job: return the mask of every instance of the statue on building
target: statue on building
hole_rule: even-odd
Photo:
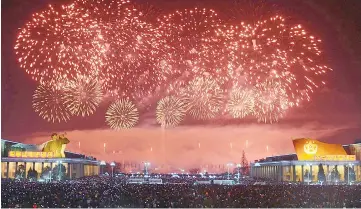
[[[53,133],[51,136],[52,140],[49,141],[43,144],[44,145],[42,151],[45,152],[53,152],[55,158],[63,158],[65,157],[65,153],[64,153],[66,146],[70,141],[66,138],[65,134],[59,135],[57,133]]]
[[[5,155],[4,153],[15,152],[49,152],[53,153],[51,157],[59,158],[63,158],[65,157],[65,153],[64,152],[67,144],[70,142],[67,137],[63,134],[60,135],[54,132],[51,136],[51,140],[47,141],[46,142],[39,145],[29,144],[18,143],[14,144],[15,143],[10,143],[6,144],[5,142],[3,143],[4,147],[3,155]]]

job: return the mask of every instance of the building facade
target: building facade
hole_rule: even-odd
[[[33,145],[13,142],[5,140],[1,140],[1,178],[27,178],[31,177],[38,180],[51,180],[58,177],[62,179],[73,179],[85,176],[99,175],[99,166],[100,162],[93,158],[80,154],[65,151],[65,144],[69,143],[69,141],[66,143],[58,142],[56,137],[53,133],[52,140],[49,141],[41,145]]]
[[[330,144],[323,143],[312,139],[297,139],[293,141],[296,154],[268,157],[264,159],[251,163],[251,176],[255,178],[263,178],[278,181],[301,182],[311,183],[314,182],[337,183],[344,182],[342,183],[361,182],[361,157],[360,153],[361,149],[361,143],[348,145]]]
[[[1,158],[1,178],[16,178],[16,172],[24,172],[23,178],[28,178],[28,170],[35,170],[37,173],[37,179],[41,179],[41,175],[44,171],[48,170],[52,171],[57,168],[61,169],[65,169],[64,174],[67,179],[72,179],[79,178],[85,176],[99,175],[99,166],[97,161],[84,159],[64,158],[60,159],[52,158]],[[20,171],[21,168],[24,171]],[[61,164],[63,166],[58,166]]]

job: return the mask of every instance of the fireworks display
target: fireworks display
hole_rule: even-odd
[[[33,95],[33,101],[32,105],[34,109],[41,117],[49,122],[65,122],[70,119],[71,113],[65,104],[64,91],[60,89],[54,87],[50,85],[42,84],[38,86]]]
[[[117,97],[131,97],[136,100],[153,92],[155,88],[161,84],[161,77],[153,64],[157,57],[157,53],[160,46],[159,37],[158,33],[155,27],[141,20],[143,13],[127,1],[97,1],[93,0],[89,1],[80,0],[76,2],[83,7],[99,24],[98,24],[101,29],[101,35],[104,39],[99,48],[105,48],[104,53],[105,57],[99,61],[104,77],[103,87]]]
[[[253,90],[239,87],[234,87],[230,93],[230,97],[228,101],[226,109],[233,118],[243,118],[248,115],[253,113],[254,109],[255,102],[255,98]]]
[[[109,108],[106,114],[106,120],[110,127],[115,129],[132,128],[138,121],[138,108],[150,110],[161,97],[156,108],[156,120],[165,127],[178,125],[186,113],[198,120],[208,120],[222,114],[222,108],[234,118],[254,117],[258,122],[273,123],[284,117],[289,110],[311,100],[312,94],[316,89],[325,85],[325,74],[331,70],[326,64],[320,48],[321,41],[309,33],[300,25],[289,24],[281,15],[269,17],[271,13],[257,15],[260,19],[242,18],[234,16],[238,11],[234,8],[229,14],[235,17],[224,20],[212,9],[199,8],[187,9],[168,14],[164,14],[150,5],[134,4],[128,0],[76,0],[71,4],[60,6],[50,6],[44,10],[33,14],[32,18],[20,29],[14,48],[20,65],[32,79],[41,83],[34,95],[34,110],[47,120],[52,122],[68,121],[70,114],[86,116],[91,115],[101,103],[103,94],[115,101]],[[263,13],[261,6],[257,13]],[[241,15],[247,15],[245,8]]]
[[[121,99],[111,104],[106,113],[106,121],[109,126],[113,129],[117,130],[124,129],[128,129],[134,127],[136,123],[137,123],[139,118],[139,114],[137,109],[133,103],[129,100]]]
[[[271,80],[260,84],[255,86],[255,105],[254,109],[255,109],[254,113],[259,123],[260,122],[270,123],[277,122],[280,118],[284,117],[286,111],[289,107],[288,97],[286,91],[280,83]]]
[[[218,85],[216,81],[205,77],[197,77],[189,83],[189,85],[182,91],[182,95],[188,106],[188,112],[193,118],[203,120],[214,118],[221,109],[223,97],[222,90]]]
[[[170,127],[174,127],[178,125],[182,120],[185,115],[186,109],[184,102],[180,99],[176,97],[172,96],[167,96],[159,101],[156,110],[156,119],[159,124],[161,124],[161,126],[165,128]]]
[[[103,94],[101,89],[101,85],[94,79],[89,79],[85,77],[80,76],[73,81],[68,82],[65,86],[64,91],[64,97],[67,108],[71,111],[73,115],[77,115],[88,116],[94,113],[96,109],[99,105],[102,100]]]
[[[221,22],[216,13],[212,10],[195,8],[190,10],[178,11],[172,14],[166,15],[158,19],[160,32],[165,42],[161,49],[163,53],[158,63],[163,75],[170,84],[169,89],[177,91],[177,88],[187,85],[194,77],[201,76],[205,74],[212,74],[217,72],[217,69],[221,63],[220,57],[222,53],[221,48],[221,40],[216,35],[216,28]]]
[[[119,22],[112,24],[110,31],[108,35],[110,42],[110,57],[112,57],[108,63],[106,71],[107,70],[110,78],[105,83],[107,89],[114,90],[115,93],[120,96],[130,96],[135,99],[137,99],[150,94],[161,84],[162,80],[159,73],[152,64],[157,55],[153,47],[157,47],[156,36],[151,34],[156,33],[148,24],[140,21],[135,15],[130,21]]]
[[[95,21],[89,18],[88,14],[81,9],[76,7],[73,4],[68,6],[64,6],[57,8],[51,6],[46,10],[42,12],[34,14],[32,18],[21,30],[17,38],[15,49],[21,67],[25,69],[28,74],[35,80],[40,81],[41,83],[53,81],[56,82],[60,79],[66,79],[74,77],[78,74],[84,75],[89,74],[89,75],[98,74],[98,65],[97,61],[101,55],[101,51],[95,43],[102,39],[99,35],[99,30]]]
[[[223,36],[227,37],[227,46],[232,62],[229,66],[230,68],[230,75],[244,75],[248,85],[254,86],[265,81],[270,79],[277,80],[284,85],[287,92],[289,104],[291,106],[298,106],[302,100],[310,100],[310,94],[317,88],[325,84],[321,76],[331,69],[324,65],[320,56],[321,52],[318,47],[318,43],[321,41],[310,35],[299,25],[291,26],[285,24],[285,19],[279,16],[275,16],[267,20],[259,21],[254,25],[241,24],[237,26],[224,27],[218,31]]]

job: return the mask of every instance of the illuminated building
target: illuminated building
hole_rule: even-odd
[[[293,144],[295,149],[295,154],[277,156],[267,157],[264,159],[258,160],[251,164],[251,176],[255,178],[268,179],[278,181],[301,182],[311,183],[314,182],[337,183],[342,183],[361,182],[361,143],[346,145],[324,143],[313,139],[302,138],[293,140]]]
[[[70,142],[68,139],[61,135],[53,134],[52,139],[40,145],[33,145],[14,142],[6,140],[1,140],[1,178],[29,178],[30,176],[37,180],[50,180],[58,177],[62,179],[73,179],[85,176],[99,175],[99,163],[96,159],[80,154],[65,151],[66,144]],[[54,175],[56,173],[61,175],[61,177]]]

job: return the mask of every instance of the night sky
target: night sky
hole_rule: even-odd
[[[234,120],[225,120],[204,124],[200,123],[192,124],[184,124],[174,129],[167,130],[164,134],[151,116],[155,110],[150,110],[142,116],[141,123],[132,129],[118,132],[109,129],[105,123],[104,116],[107,106],[101,106],[94,115],[86,118],[75,117],[67,123],[55,124],[46,122],[34,112],[31,105],[32,95],[37,85],[19,66],[13,49],[19,28],[30,18],[31,14],[44,8],[50,3],[62,4],[70,1],[64,0],[2,0],[2,50],[1,59],[2,75],[1,96],[2,100],[1,129],[2,139],[31,143],[41,143],[49,139],[52,132],[66,132],[71,142],[68,146],[68,150],[90,154],[104,160],[126,160],[141,161],[148,160],[155,163],[159,163],[162,157],[161,150],[161,137],[165,134],[168,163],[183,167],[189,167],[198,164],[223,164],[230,161],[234,162],[240,159],[241,150],[245,149],[249,159],[253,160],[270,155],[294,153],[290,138],[299,137],[309,137],[332,143],[352,143],[357,139],[361,139],[361,12],[361,0],[324,0],[320,1],[292,0],[269,1],[269,5],[274,5],[275,13],[284,15],[288,21],[302,24],[305,28],[323,41],[322,49],[330,67],[335,70],[327,75],[327,88],[317,90],[310,103],[304,102],[301,107],[292,109],[287,116],[277,124],[268,125]],[[231,6],[232,1],[185,0],[172,1],[164,0],[147,1],[167,13],[179,8],[206,7],[214,9],[219,13],[225,12]],[[103,146],[106,142],[106,148],[105,153]],[[135,1],[142,3],[146,1]]]

